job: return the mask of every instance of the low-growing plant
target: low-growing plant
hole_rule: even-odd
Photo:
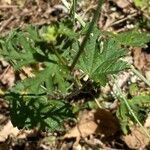
[[[58,23],[53,24],[49,26],[45,26],[40,29],[38,27],[30,26],[23,31],[17,30],[13,31],[6,37],[0,39],[0,56],[4,58],[12,64],[17,73],[21,72],[22,67],[32,67],[32,72],[35,77],[28,77],[23,80],[18,80],[15,85],[4,93],[5,99],[9,101],[10,105],[10,114],[12,123],[20,128],[30,128],[37,127],[44,130],[54,131],[59,129],[65,119],[69,119],[74,117],[69,99],[79,94],[81,89],[83,90],[87,86],[89,82],[96,88],[100,86],[104,86],[109,82],[110,76],[130,67],[127,62],[123,61],[123,59],[127,54],[127,49],[129,46],[136,47],[145,47],[145,43],[150,42],[150,35],[136,31],[132,31],[116,34],[101,31],[95,24],[99,14],[95,14],[91,23],[74,31],[74,22],[66,19]],[[124,109],[122,109],[123,105],[122,103],[117,113],[121,112],[120,119],[122,116],[125,121]],[[97,13],[101,5],[100,0],[98,6]],[[78,71],[78,75],[74,74]],[[133,107],[135,103],[131,103]],[[41,67],[37,67],[38,64]]]
[[[150,104],[150,94],[141,94],[141,95],[133,97],[133,98],[128,100],[128,103],[130,107],[134,112],[134,113],[140,122],[143,124],[145,120],[148,115],[148,113],[150,110],[149,108]],[[124,101],[121,101],[120,105],[117,111],[117,116],[121,125],[122,130],[125,134],[128,133],[129,128],[132,123],[136,123],[137,122],[133,116],[129,111],[127,106],[126,105]]]

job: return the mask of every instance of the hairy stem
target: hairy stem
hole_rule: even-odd
[[[76,10],[77,0],[73,0],[72,12],[73,18],[73,23],[75,26],[75,16]]]
[[[100,9],[103,3],[103,0],[99,0],[98,3],[98,5],[93,17],[93,18],[91,22],[84,38],[82,42],[79,50],[73,61],[71,65],[71,70],[73,70],[79,58],[83,52],[87,42],[89,38],[92,31],[93,31],[94,25],[97,21],[100,11]]]
[[[63,57],[58,53],[57,49],[55,49],[52,45],[52,50],[60,62],[65,68],[66,66],[68,70],[69,69],[68,65],[68,61],[67,63],[65,59],[63,59]]]

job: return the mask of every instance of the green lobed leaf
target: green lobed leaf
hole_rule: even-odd
[[[63,124],[64,120],[73,117],[73,116],[70,105],[62,100],[51,100],[44,96],[20,96],[20,94],[12,93],[6,98],[9,100],[10,104],[10,112],[11,120],[14,126],[16,126],[21,129],[24,128],[30,129],[35,127],[43,130],[47,130],[51,132],[55,131],[56,130],[60,130]]]
[[[13,62],[14,67],[17,69],[22,68],[20,67],[28,65],[30,64],[40,62],[43,58],[43,60],[47,61],[48,58],[47,57],[42,55],[37,51],[38,49],[39,48],[35,47],[35,43],[34,43],[33,39],[28,38],[28,35],[26,33],[19,31],[13,31],[11,34],[2,41],[0,43],[0,55],[1,55],[7,60]],[[36,56],[39,55],[39,57]]]
[[[107,82],[107,76],[111,74],[117,73],[122,70],[126,68],[127,68],[127,63],[120,60],[121,57],[125,56],[126,53],[125,50],[120,47],[117,42],[112,39],[111,39],[104,41],[103,48],[101,47],[100,49],[100,47],[97,40],[100,34],[99,30],[95,28],[93,33],[92,33],[83,53],[79,60],[78,67],[86,74],[90,77],[90,78],[95,80],[103,85],[105,85]]]
[[[113,37],[115,41],[116,41],[122,45],[127,46],[140,47],[144,47],[146,46],[146,42],[147,44],[150,40],[150,34],[145,33],[143,32],[141,33],[137,31],[133,30],[131,30],[131,31],[119,33],[119,34],[114,35],[114,37]]]
[[[48,64],[45,69],[35,74],[35,77],[24,79],[26,80],[20,81],[14,86],[12,90],[17,92],[20,93],[34,93],[38,94],[44,92],[46,92],[52,94],[55,92],[67,93],[68,88],[69,90],[70,84],[67,80],[68,76],[70,75],[66,69],[59,65],[55,64]]]

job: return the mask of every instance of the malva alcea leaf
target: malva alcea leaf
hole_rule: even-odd
[[[24,79],[26,80],[20,81],[19,81],[13,89],[13,91],[20,93],[34,93],[38,94],[45,91],[52,94],[54,92],[60,92],[64,93],[67,92],[68,88],[70,86],[69,82],[66,81],[66,79],[68,75],[67,70],[63,69],[64,68],[56,64],[48,64],[45,69],[36,73],[35,77]],[[46,90],[43,90],[44,89]]]
[[[23,66],[33,63],[37,62],[37,61],[34,55],[36,52],[36,47],[34,47],[34,43],[31,38],[30,40],[28,37],[26,37],[25,33],[17,31],[16,32],[12,32],[7,38],[6,36],[5,42],[1,41],[0,44],[0,46],[2,50],[2,52],[0,52],[5,59],[9,61],[13,61],[14,63],[14,67],[18,69],[22,67]]]
[[[118,43],[113,40],[109,39],[110,40],[104,40],[103,43],[103,47],[100,47],[98,41],[99,33],[98,29],[95,28],[93,33],[91,34],[90,39],[89,39],[85,48],[85,50],[81,57],[80,57],[78,65],[79,69],[80,69],[92,79],[93,79],[102,84],[103,85],[105,85],[107,81],[107,75],[117,73],[122,70],[126,68],[127,68],[127,63],[120,60],[121,57],[125,56],[126,53],[124,49],[122,49]]]
[[[137,31],[133,30],[133,31],[124,32],[117,34],[115,34],[112,38],[120,44],[125,46],[140,47],[144,47],[146,46],[146,42],[147,44],[150,40],[150,34],[145,33],[141,33]]]
[[[71,107],[69,104],[62,100],[53,100],[49,99],[44,96],[20,96],[20,94],[11,93],[7,98],[9,100],[10,104],[10,112],[11,120],[14,126],[16,126],[21,129],[24,128],[32,128],[36,127],[43,130],[48,130],[51,132],[52,132],[58,129],[59,131],[60,129],[60,128],[63,124],[64,119],[69,119],[67,118],[73,117],[73,115],[71,111]],[[17,102],[16,100],[17,98]]]

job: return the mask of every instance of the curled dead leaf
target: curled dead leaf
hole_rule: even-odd
[[[8,65],[5,70],[4,70],[2,74],[0,74],[0,79],[1,83],[7,86],[8,88],[13,86],[15,81],[15,73],[13,67],[12,67],[9,65]]]
[[[18,128],[13,126],[11,122],[12,121],[8,121],[8,122],[0,132],[0,142],[4,142],[8,137],[8,136],[12,135],[10,136],[17,136],[18,132],[19,134],[19,129]]]
[[[90,135],[94,134],[97,128],[97,124],[93,121],[93,112],[91,111],[84,111],[80,117],[80,120],[78,124],[67,133],[64,136],[65,140],[67,138],[76,138],[76,140],[74,144],[73,143],[73,148],[76,149],[81,138],[84,138]]]
[[[134,48],[133,50],[133,54],[134,66],[140,70],[145,71],[145,70],[149,71],[150,69],[149,70],[150,66],[150,55],[148,51],[144,50],[143,50],[140,48]]]
[[[97,128],[97,124],[93,121],[93,112],[89,111],[83,111],[85,112],[81,112],[83,113],[81,114],[79,123],[67,133],[64,137],[65,138],[79,138],[83,137],[83,138],[89,135],[94,134]]]
[[[110,111],[108,111],[105,109],[98,109],[94,115],[95,122],[97,123],[98,127],[96,131],[96,133],[100,133],[104,135],[105,137],[109,137],[115,135],[115,134],[118,130],[119,128],[119,124],[117,118],[114,116],[113,115]]]
[[[97,124],[93,121],[89,121],[82,124],[79,124],[71,130],[70,131],[70,132],[65,135],[64,138],[79,138],[83,137],[83,138],[89,135],[94,134],[97,128]]]
[[[143,149],[148,145],[150,141],[149,137],[146,136],[143,132],[141,128],[137,127],[136,127],[132,129],[131,134],[123,136],[123,140],[127,145],[130,149]]]
[[[27,78],[28,77],[34,77],[36,76],[32,73],[33,69],[30,67],[22,67],[22,71],[19,76],[20,76],[21,80],[23,80]]]
[[[83,138],[89,135],[94,134],[101,134],[105,135],[105,137],[113,136],[117,132],[119,128],[119,124],[117,118],[113,116],[113,114],[105,109],[99,109],[94,113],[89,112],[87,113],[83,113],[83,114],[80,119],[79,123],[64,136],[64,138],[79,138],[83,137]],[[93,114],[94,116],[91,115]]]

